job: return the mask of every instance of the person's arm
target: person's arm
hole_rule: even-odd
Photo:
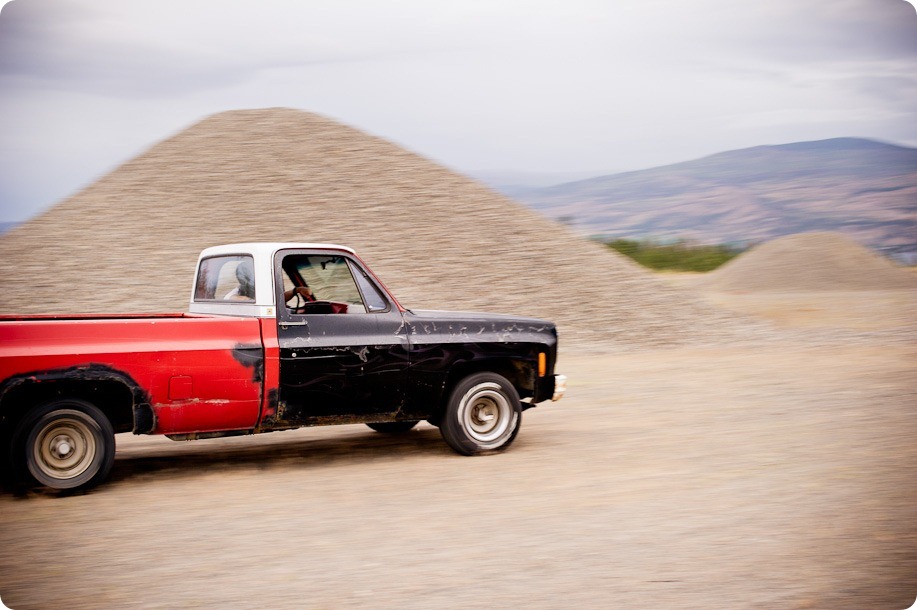
[[[298,294],[303,297],[306,301],[310,301],[314,300],[312,291],[309,287],[305,286],[298,286],[284,292],[285,303],[286,302],[292,299],[296,295]]]

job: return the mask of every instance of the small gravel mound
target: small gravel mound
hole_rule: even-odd
[[[696,286],[704,290],[763,292],[889,290],[917,288],[917,276],[901,268],[842,234],[831,232],[812,232],[791,235],[768,242],[752,249],[697,281]]]

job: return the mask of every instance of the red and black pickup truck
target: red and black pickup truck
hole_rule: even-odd
[[[105,480],[114,462],[116,433],[162,434],[178,441],[260,433],[316,425],[363,423],[380,432],[404,432],[423,420],[438,426],[445,441],[458,453],[467,455],[503,449],[513,441],[519,429],[522,411],[546,399],[559,400],[565,389],[565,376],[555,374],[557,335],[554,324],[542,320],[501,315],[408,310],[403,307],[350,248],[330,244],[248,243],[214,247],[201,252],[188,313],[142,315],[0,316],[0,450],[13,480],[60,490],[86,489]]]

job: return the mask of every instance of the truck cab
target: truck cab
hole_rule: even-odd
[[[406,404],[407,378],[410,344],[402,307],[376,279],[351,249],[331,244],[239,244],[207,249],[200,256],[190,311],[212,315],[249,316],[264,318],[268,368],[277,371],[276,387],[272,381],[268,390],[277,394],[259,423],[260,430],[335,423],[399,420]]]

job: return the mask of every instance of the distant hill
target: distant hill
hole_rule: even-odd
[[[708,243],[758,243],[789,234],[811,231],[834,231],[846,234],[862,244],[891,252],[917,251],[917,150],[865,139],[841,138],[827,140],[758,147],[720,153],[696,160],[644,170],[603,176],[544,188],[516,189],[506,193],[552,218],[563,221],[582,233],[612,237],[672,239],[686,238]]]

